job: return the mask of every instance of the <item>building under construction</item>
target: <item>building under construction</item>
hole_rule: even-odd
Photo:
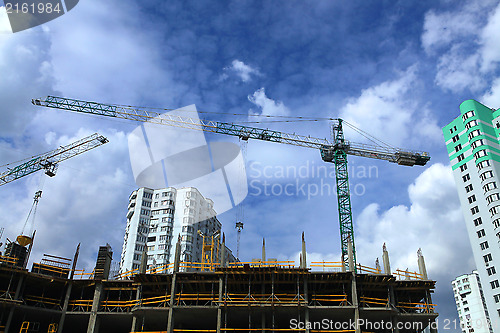
[[[299,267],[288,261],[265,260],[265,248],[262,258],[248,263],[206,262],[201,266],[180,261],[180,247],[178,242],[174,264],[147,270],[145,262],[138,270],[113,277],[108,276],[112,253],[110,246],[100,247],[95,270],[89,274],[75,269],[77,254],[73,260],[52,256],[45,256],[41,263],[34,264],[31,272],[15,265],[15,258],[1,257],[0,276],[0,330],[6,332],[259,332],[421,332],[428,327],[435,332],[434,325],[437,314],[431,300],[435,282],[427,278],[423,256],[418,252],[419,273],[398,270],[391,272],[387,250],[383,249],[383,267],[370,268],[359,264],[348,266],[354,269],[346,271],[344,263],[314,262],[307,265],[304,239]]]

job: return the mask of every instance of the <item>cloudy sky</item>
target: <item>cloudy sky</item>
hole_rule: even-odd
[[[92,270],[98,246],[110,243],[119,261],[129,194],[136,186],[130,163],[127,136],[138,124],[33,107],[31,98],[53,95],[112,103],[171,108],[195,104],[208,119],[240,122],[270,119],[262,116],[342,117],[359,128],[395,146],[430,152],[432,158],[428,166],[409,168],[375,160],[350,157],[352,199],[358,262],[370,266],[381,256],[383,242],[387,243],[393,268],[417,270],[417,249],[422,248],[430,278],[438,280],[434,300],[443,319],[457,317],[449,281],[475,268],[440,128],[459,115],[458,104],[471,97],[494,109],[500,107],[500,1],[490,1],[300,1],[152,1],[82,0],[72,11],[45,25],[13,34],[4,7],[0,7],[0,165],[53,149],[97,131],[108,137],[111,143],[61,164],[57,176],[42,181],[39,173],[0,187],[0,207],[4,237],[15,238],[21,230],[32,203],[33,195],[43,181],[43,194],[36,219],[37,237],[32,260],[38,260],[43,253],[71,257],[79,241],[83,244],[79,267]],[[305,230],[309,259],[339,260],[340,250],[334,179],[328,176],[314,176],[312,171],[325,166],[316,150],[262,142],[248,142],[246,157],[249,194],[243,203],[244,225],[241,241],[241,260],[259,257],[262,237],[266,238],[268,257],[297,260],[300,247],[300,233]],[[330,136],[329,121],[292,123],[263,123],[255,125],[324,138]],[[241,209],[235,208],[219,215],[231,248],[236,249],[235,220]],[[297,186],[294,196],[278,192],[286,185]],[[356,132],[346,131],[349,140],[365,142]],[[208,141],[238,141],[230,138],[208,135]],[[294,171],[310,172],[296,177]]]

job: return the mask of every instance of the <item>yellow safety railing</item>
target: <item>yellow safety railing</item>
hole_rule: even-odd
[[[293,268],[295,263],[294,261],[254,261],[250,262],[240,262],[228,263],[227,266],[231,268],[234,267],[243,267],[244,265],[248,265],[252,267],[282,267]]]
[[[320,294],[314,294],[310,296],[310,301],[313,302],[326,303],[324,304],[331,303],[336,303],[340,306],[344,306],[348,304],[347,299],[347,295],[330,295],[324,294],[326,295]]]
[[[18,259],[13,257],[5,256],[0,255],[0,263],[3,263],[11,265],[15,265]]]
[[[383,306],[386,307],[389,305],[389,301],[388,298],[380,298],[364,297],[360,297],[360,303],[363,305]]]
[[[392,274],[397,276],[399,280],[403,280],[407,279],[414,280],[423,280],[423,275],[419,273],[410,271],[397,269],[396,272],[392,273]]]
[[[397,302],[399,303],[395,306],[398,308],[404,309],[406,312],[410,312],[408,310],[410,309],[420,313],[433,313],[435,309],[435,304],[428,303],[424,303],[418,302],[420,303],[402,302]]]
[[[29,295],[31,296],[26,296],[25,295],[24,300],[28,302],[42,303],[48,305],[60,305],[60,301],[59,299],[49,298],[41,296]]]
[[[381,274],[381,269],[379,268],[374,268],[367,266],[362,265],[358,263],[356,266],[357,268],[357,272],[360,273],[364,273],[362,272],[373,274]]]
[[[324,272],[326,267],[327,271],[330,271],[334,269],[334,271],[338,271],[342,269],[344,266],[342,262],[335,262],[326,261],[322,261],[318,262],[311,262],[310,267],[322,267]]]

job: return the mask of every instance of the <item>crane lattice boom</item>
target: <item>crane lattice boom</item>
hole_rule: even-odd
[[[215,133],[236,136],[244,140],[253,139],[280,143],[303,147],[318,149],[324,161],[334,163],[336,168],[336,179],[341,241],[342,259],[347,266],[349,242],[351,243],[354,257],[354,267],[348,268],[355,271],[355,257],[354,236],[348,176],[347,159],[347,154],[358,156],[383,160],[407,166],[424,165],[429,161],[430,157],[426,152],[413,151],[387,146],[371,145],[355,143],[345,140],[342,127],[342,119],[337,119],[333,126],[334,141],[306,136],[299,135],[223,122],[202,120],[166,113],[161,114],[155,111],[129,106],[124,106],[84,101],[60,97],[48,96],[42,99],[32,99],[34,105],[111,117],[198,130]]]
[[[97,133],[91,135],[67,145],[37,156],[0,174],[0,186],[38,171],[44,169],[47,175],[54,176],[58,163],[102,145],[108,142],[107,138]]]

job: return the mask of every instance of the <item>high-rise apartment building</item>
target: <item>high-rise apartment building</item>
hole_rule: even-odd
[[[190,187],[178,189],[173,188],[151,189],[143,187],[133,191],[129,198],[128,212],[126,216],[127,221],[121,257],[120,268],[121,273],[140,268],[142,255],[146,250],[148,267],[157,267],[174,262],[175,245],[179,237],[181,238],[181,260],[191,262],[202,262],[202,255],[203,239],[199,231],[204,235],[209,236],[221,237],[221,224],[216,217],[216,213],[213,207],[213,201],[204,197],[196,188]],[[230,250],[226,248],[226,261],[236,261]]]
[[[499,245],[500,233],[500,149],[499,141],[500,135],[500,111],[489,108],[474,100],[467,100],[460,105],[461,115],[444,127],[443,132],[456,184],[477,269],[480,279],[489,315],[495,331],[500,330],[500,249]]]
[[[460,327],[463,333],[494,333],[489,322],[489,315],[487,309],[478,272],[474,271],[470,274],[465,274],[458,277],[452,281],[452,285],[457,309],[460,321]]]

